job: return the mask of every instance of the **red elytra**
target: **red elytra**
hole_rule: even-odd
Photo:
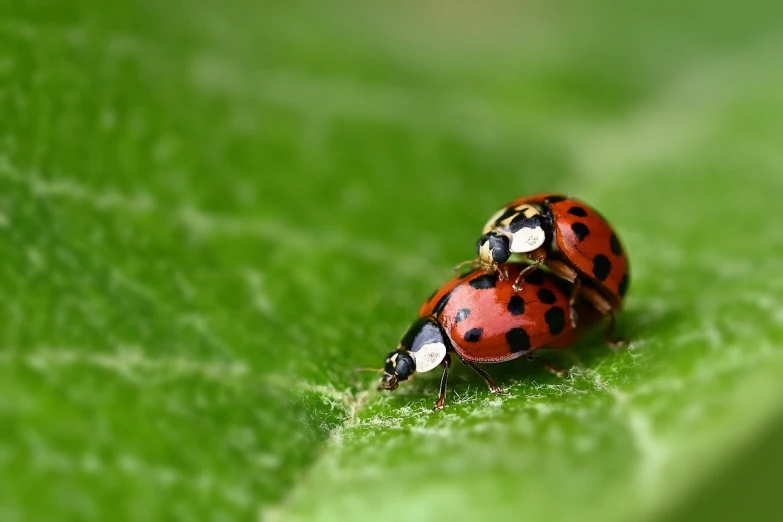
[[[440,287],[428,298],[422,304],[418,313],[419,317],[423,317],[435,315],[442,309],[442,305],[447,302],[442,299],[453,291],[453,289],[473,276],[480,273],[477,271],[468,271],[451,279]]]
[[[541,348],[558,349],[565,348],[572,344],[580,330],[594,322],[598,316],[588,308],[579,306],[579,328],[573,327],[568,292],[561,280],[543,270],[529,273],[521,292],[516,292],[512,282],[524,266],[511,264],[508,268],[510,278],[504,279],[480,269],[454,278],[445,284],[423,304],[419,312],[420,317],[407,331],[396,350],[387,354],[381,388],[392,390],[416,371],[428,371],[437,366],[443,366],[444,370],[439,397],[434,408],[442,409],[445,399],[446,386],[452,353],[483,377],[492,391],[499,394],[500,389],[489,375],[474,363],[497,363],[531,355]]]
[[[499,281],[496,274],[487,274],[480,271],[474,273],[450,292],[439,305],[442,309],[438,316],[438,320],[460,358],[467,361],[485,363],[505,362],[531,353],[541,348],[562,348],[572,344],[577,331],[571,326],[570,307],[567,293],[556,284],[555,278],[542,271],[531,274],[521,292],[517,293],[507,281]],[[512,273],[520,268],[514,266]]]

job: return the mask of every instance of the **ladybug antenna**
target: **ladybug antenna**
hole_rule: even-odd
[[[475,269],[480,263],[481,262],[477,259],[470,259],[472,260],[467,260],[460,263],[453,268],[454,271],[457,272],[461,271],[464,268],[468,266],[472,269]]]
[[[385,371],[381,368],[377,368],[379,369],[373,368],[368,368],[360,367],[355,369],[355,371],[360,372],[372,372],[379,373]]]

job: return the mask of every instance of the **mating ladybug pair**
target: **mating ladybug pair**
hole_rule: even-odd
[[[534,358],[533,352],[541,348],[560,349],[568,347],[582,330],[609,316],[605,336],[610,345],[618,345],[624,341],[612,338],[616,312],[621,308],[629,283],[628,260],[621,242],[607,221],[591,207],[576,199],[554,194],[543,194],[515,200],[502,208],[488,221],[476,246],[477,258],[468,262],[474,270],[451,279],[421,306],[418,319],[404,335],[397,348],[386,356],[383,377],[379,388],[393,390],[415,373],[427,372],[441,365],[444,369],[435,410],[444,407],[447,380],[453,352],[465,364],[482,376],[493,393],[502,392],[489,374],[475,363],[500,363],[521,357]]]

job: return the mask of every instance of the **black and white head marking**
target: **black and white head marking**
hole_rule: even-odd
[[[510,241],[510,249],[511,253],[526,253],[531,252],[542,246],[546,240],[546,233],[544,227],[544,222],[540,212],[535,206],[529,205],[521,205],[516,208],[518,212],[507,225],[508,230],[511,234]]]
[[[485,224],[482,239],[491,235],[505,237],[509,244],[508,253],[526,253],[531,252],[542,246],[546,240],[546,234],[543,217],[538,207],[530,204],[524,204],[513,207],[501,209]],[[479,254],[482,260],[490,257],[483,257],[481,250]],[[485,248],[491,248],[488,243]],[[496,262],[506,262],[504,260]]]
[[[447,342],[446,337],[439,324],[431,316],[418,319],[404,335],[397,349],[391,352],[386,356],[384,368],[384,375],[379,386],[380,389],[393,390],[397,388],[400,381],[405,381],[413,374],[417,372],[427,372],[440,365],[446,357],[447,349]]]
[[[407,351],[415,362],[416,372],[427,372],[441,364],[447,354],[447,342],[445,334],[439,324],[433,318],[422,318],[412,325],[401,341],[401,348]]]
[[[508,238],[498,234],[490,232],[481,236],[478,241],[476,247],[477,253],[482,264],[489,266],[506,262],[510,256],[510,247]]]

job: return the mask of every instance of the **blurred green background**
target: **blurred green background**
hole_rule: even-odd
[[[471,5],[440,0],[373,2],[0,1],[0,520],[553,520],[774,519],[783,452],[783,236],[777,198],[783,193],[783,3],[494,1]],[[501,399],[490,396],[479,378],[459,367],[452,377],[447,410],[431,414],[438,376],[424,374],[393,394],[376,394],[376,375],[355,372],[355,367],[380,365],[427,295],[470,255],[480,226],[498,206],[520,195],[549,190],[572,194],[595,205],[618,229],[630,254],[633,278],[619,330],[633,341],[628,350],[613,355],[596,334],[588,336],[571,353],[579,357],[570,377],[561,380],[525,362],[488,368],[510,391]],[[575,364],[568,354],[553,355],[562,364]]]

